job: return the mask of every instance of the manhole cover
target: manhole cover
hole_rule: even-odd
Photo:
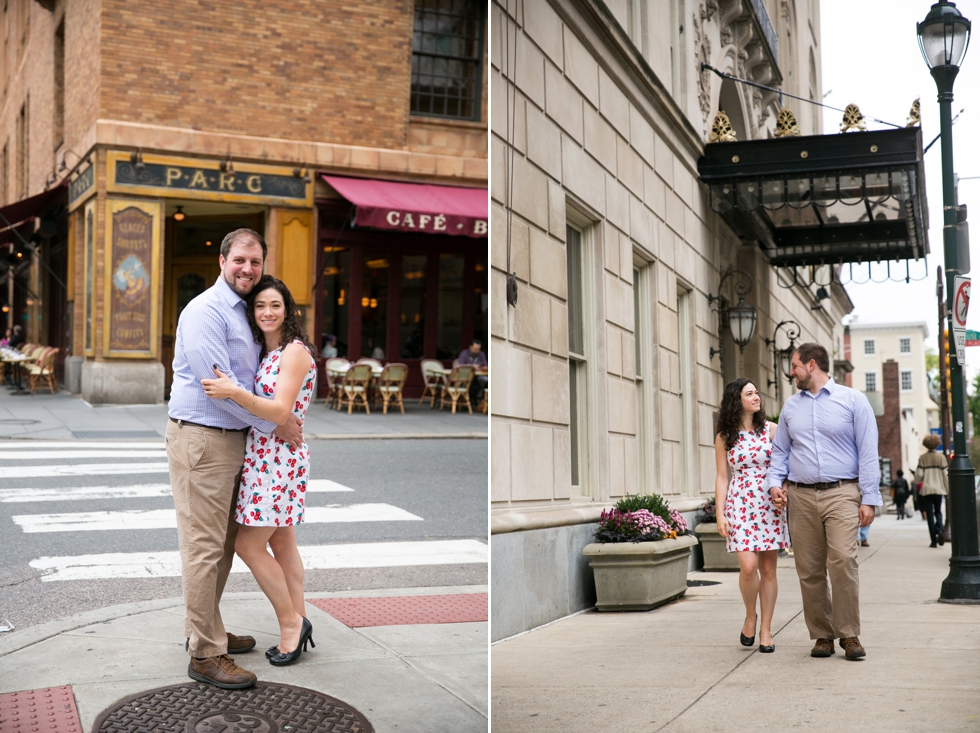
[[[41,421],[30,419],[0,419],[0,425],[24,425],[37,424]]]
[[[285,684],[258,682],[254,687],[244,690],[223,690],[203,683],[188,683],[155,689],[122,699],[98,716],[92,733],[287,733],[373,733],[373,727],[360,712],[339,700],[310,690]]]

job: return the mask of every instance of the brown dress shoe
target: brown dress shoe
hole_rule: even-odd
[[[243,689],[253,686],[256,682],[256,675],[251,671],[241,668],[227,655],[223,655],[199,660],[192,657],[188,667],[188,676],[195,680],[213,685],[223,689]]]
[[[235,654],[247,652],[254,648],[256,644],[255,638],[248,636],[238,636],[226,632],[228,640],[227,650],[229,654]]]
[[[828,657],[836,653],[832,640],[824,638],[818,638],[811,652],[811,657]]]
[[[840,644],[845,652],[845,658],[849,660],[855,660],[860,658],[866,656],[866,651],[860,643],[858,637],[849,637],[845,638],[840,638]]]

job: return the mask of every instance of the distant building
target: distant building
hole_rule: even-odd
[[[880,324],[863,323],[853,320],[848,327],[850,339],[850,359],[854,368],[851,375],[853,387],[865,393],[879,417],[886,413],[885,395],[886,365],[890,361],[896,365],[900,414],[888,416],[901,426],[900,466],[893,460],[892,472],[902,467],[906,474],[917,465],[918,457],[923,451],[922,440],[932,427],[939,427],[939,408],[929,395],[928,380],[925,359],[925,340],[928,336],[927,324],[923,322]],[[881,456],[890,455],[894,451],[881,449]]]

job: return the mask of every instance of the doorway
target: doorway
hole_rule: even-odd
[[[180,201],[168,204],[165,237],[165,264],[164,305],[162,331],[161,358],[165,368],[165,398],[169,399],[173,376],[174,345],[178,321],[182,311],[192,299],[212,286],[221,272],[218,260],[221,241],[228,232],[245,227],[264,233],[264,212],[258,207],[232,206]],[[184,218],[177,222],[173,215],[179,205]],[[246,209],[240,212],[225,213],[229,209]]]

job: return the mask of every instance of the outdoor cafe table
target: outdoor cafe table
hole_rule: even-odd
[[[341,364],[331,367],[328,371],[328,377],[333,378],[343,379],[352,366],[357,364]],[[383,371],[383,367],[377,367],[371,364],[372,380],[375,380],[379,378]],[[338,400],[338,405],[335,409],[342,409]]]
[[[7,348],[5,348],[0,351],[0,361],[9,364],[13,367],[14,383],[8,386],[15,388],[11,395],[17,395],[30,394],[23,387],[21,378],[22,372],[21,364],[30,361],[30,358],[15,350]]]

